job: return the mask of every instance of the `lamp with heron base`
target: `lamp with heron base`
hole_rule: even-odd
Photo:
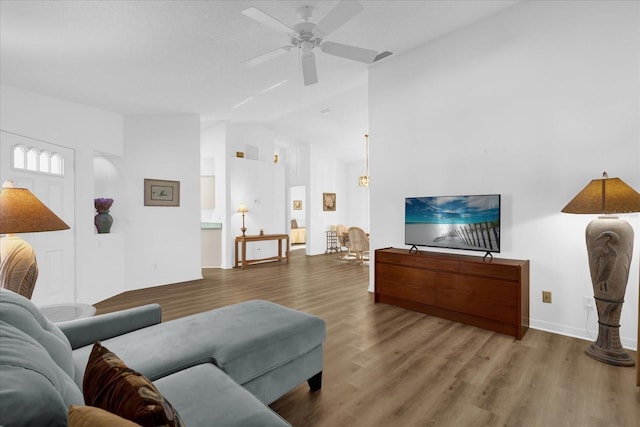
[[[247,229],[245,226],[245,214],[249,211],[244,203],[240,203],[239,208],[238,206],[237,212],[242,213],[242,225],[241,232],[242,230],[242,235],[244,238]]]
[[[23,188],[14,188],[12,181],[5,181],[0,192],[0,234],[7,235],[0,239],[0,286],[13,291],[31,299],[38,273],[38,267],[33,249],[30,245],[14,234],[21,233],[51,231],[69,229],[70,227],[50,210],[27,189]]]
[[[586,354],[599,361],[617,366],[632,366],[636,363],[621,345],[619,332],[621,312],[632,258],[634,233],[630,223],[609,214],[640,212],[640,194],[618,178],[609,178],[604,171],[602,179],[593,180],[561,210],[565,213],[586,214],[605,214],[588,223],[585,234],[591,278],[598,315],[598,339],[586,349]]]

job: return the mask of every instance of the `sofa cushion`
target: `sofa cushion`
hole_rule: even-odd
[[[290,425],[283,419],[249,392],[235,382],[213,364],[208,363],[195,366],[159,379],[154,382],[157,387],[175,406],[187,426],[246,427],[281,427]]]
[[[54,362],[70,376],[74,379],[74,367],[70,343],[62,331],[54,324],[46,318],[30,300],[20,295],[8,290],[0,288],[0,320],[8,323],[27,334],[44,347]]]
[[[244,384],[319,347],[325,340],[325,322],[318,317],[265,301],[251,301],[244,304],[239,304],[219,309],[227,315],[218,321],[215,341],[217,345],[212,354],[217,366],[239,383]]]
[[[161,322],[162,311],[160,305],[156,303],[153,303],[104,314],[61,322],[57,322],[55,326],[59,327],[71,344],[72,349],[88,346],[92,346],[97,341],[103,341],[106,339],[128,333],[138,329],[144,328]]]
[[[127,361],[128,365],[154,381],[159,378],[198,364],[213,362],[232,377],[237,383],[243,384],[318,347],[325,340],[325,324],[323,320],[315,316],[265,301],[255,300],[229,306],[166,322],[103,341],[103,343]],[[86,364],[91,348],[87,346],[73,351],[76,365],[81,368]]]
[[[103,409],[91,406],[78,406],[72,405],[69,407],[68,418],[68,427],[139,427],[139,424],[133,422],[118,416]]]
[[[45,348],[31,336],[4,321],[0,321],[0,424],[6,427],[15,426],[66,426],[67,406],[73,404],[79,405],[83,404],[82,394],[73,380],[51,357]]]
[[[183,426],[182,421],[173,407],[147,378],[130,368],[117,356],[99,343],[95,343],[91,352],[84,377],[83,388],[85,402],[89,405],[98,407],[135,422],[146,427],[166,426],[173,427]]]

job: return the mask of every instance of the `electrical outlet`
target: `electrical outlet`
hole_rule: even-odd
[[[552,292],[550,291],[542,291],[542,302],[545,303],[552,303]]]
[[[586,310],[587,309],[593,308],[594,304],[594,300],[592,296],[584,296],[583,299],[583,306]]]

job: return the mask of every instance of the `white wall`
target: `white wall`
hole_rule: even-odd
[[[201,278],[200,207],[200,123],[199,115],[151,115],[147,116],[125,116],[124,125],[125,140],[123,162],[124,177],[123,181],[127,211],[122,219],[125,236],[125,268],[126,286],[129,290]],[[144,178],[180,181],[180,207],[144,206]]]
[[[124,274],[121,268],[123,254],[111,249],[121,247],[122,242],[118,242],[118,236],[101,238],[95,234],[93,223],[94,209],[94,153],[100,152],[118,156],[123,152],[123,119],[121,115],[2,85],[0,89],[0,128],[3,130],[69,148],[75,150],[75,227],[73,231],[75,240],[75,274],[76,290],[70,291],[77,301],[93,303],[124,290]],[[74,287],[73,281],[63,285]],[[47,301],[35,301],[41,305]]]
[[[299,143],[297,146],[295,143],[278,140],[279,145],[277,148],[281,154],[280,158],[286,166],[287,170],[287,181],[289,186],[307,186],[309,183],[311,166],[312,162],[310,156],[310,145],[305,143]]]
[[[229,218],[227,222],[229,226],[226,234],[228,248],[234,247],[235,236],[241,235],[242,215],[236,211],[241,202],[246,204],[248,210],[245,216],[246,235],[257,235],[262,228],[264,234],[288,234],[286,222],[284,166],[278,163],[268,162],[238,158],[231,158],[227,164],[229,171],[229,180],[231,187],[229,191]],[[261,259],[278,255],[277,241],[261,241],[247,244],[247,259]],[[230,250],[227,255],[227,266],[233,265],[234,253]]]
[[[312,211],[309,204],[311,192],[310,185],[312,166],[310,144],[303,143],[296,145],[288,141],[279,141],[282,146],[281,151],[285,166],[285,185],[290,188],[299,188],[304,190],[303,199],[303,211],[304,217],[302,223],[306,229],[305,242],[305,254],[310,255],[312,252],[310,242],[311,235],[313,231],[313,223],[311,219]],[[288,206],[292,206],[294,198],[290,192],[286,201]]]
[[[199,190],[200,124],[198,115],[158,116],[131,116],[124,119],[121,115],[9,87],[2,86],[0,94],[0,129],[74,149],[76,186],[75,202],[76,288],[74,292],[76,301],[94,303],[127,290],[200,278],[200,201]],[[181,181],[181,206],[177,208],[143,207],[143,182],[144,178],[168,179]],[[100,196],[115,197],[113,208],[114,224],[110,235],[96,235],[93,224],[93,198]]]
[[[224,125],[218,124],[213,126],[209,126],[201,129],[200,162],[200,174],[205,183],[201,190],[201,221],[206,222],[222,222],[216,211],[216,199],[219,195],[217,190],[219,185],[216,181],[224,180],[224,157],[216,152],[218,147],[222,147],[222,155],[224,152]],[[220,176],[216,180],[217,172]],[[213,179],[213,185],[211,185],[211,179]]]
[[[369,207],[369,187],[363,187],[359,186],[359,177],[366,174],[365,162],[354,162],[346,164],[346,170],[348,195],[347,206],[347,218],[345,223],[346,227],[355,226],[359,227],[368,232],[370,228]]]
[[[201,145],[200,149],[201,163],[201,174],[215,173],[215,209],[205,211],[201,211],[201,219],[205,221],[222,223],[221,242],[220,250],[222,266],[229,267],[223,264],[227,258],[227,253],[234,248],[227,246],[226,231],[228,226],[227,219],[227,184],[226,163],[227,159],[226,134],[226,123],[222,122],[207,124],[202,127],[201,134]]]
[[[79,288],[78,300],[84,302],[97,302],[126,291],[125,281],[125,251],[124,218],[126,218],[127,207],[124,196],[122,157],[113,155],[94,153],[93,162],[93,198],[101,197],[115,199],[110,211],[113,223],[109,234],[98,234],[94,227],[87,223],[81,224],[85,228],[92,231],[88,239],[91,249],[78,255],[79,264],[77,268],[79,272],[80,282],[84,285]],[[93,206],[83,206],[83,210],[90,210]],[[95,209],[90,211],[95,215]]]
[[[349,206],[348,202],[349,196],[346,168],[344,163],[335,161],[335,158],[321,147],[313,146],[309,150],[311,162],[310,183],[307,204],[309,208],[308,216],[306,251],[307,255],[316,255],[326,252],[326,231],[330,230],[332,225],[347,224]],[[336,211],[323,211],[323,193],[336,193]]]
[[[343,224],[347,226],[359,226],[369,231],[369,200],[368,189],[358,186],[358,178],[366,172],[365,161],[345,163],[336,159],[331,151],[326,149],[322,144],[310,144],[300,140],[289,140],[283,135],[276,135],[276,150],[280,155],[280,161],[286,165],[286,185],[290,188],[305,189],[303,205],[303,211],[292,211],[292,200],[302,198],[289,191],[286,202],[290,209],[288,213],[291,218],[298,218],[303,215],[307,238],[305,253],[309,255],[325,254],[326,249],[326,233],[332,225]],[[335,192],[337,197],[337,208],[335,212],[323,211],[321,195],[325,192]],[[366,131],[366,125],[362,130],[363,136]]]
[[[297,221],[298,227],[303,228],[306,226],[306,213],[307,209],[306,194],[306,186],[296,186],[290,187],[289,202],[288,204],[289,208],[290,218],[291,220],[295,219]],[[293,207],[293,200],[298,200],[302,202],[301,209],[295,210]]]
[[[258,158],[252,160],[258,160],[273,163],[274,155],[277,151],[275,141],[276,137],[274,132],[260,124],[254,123],[241,123],[229,122],[226,126],[226,138],[228,150],[232,156],[236,156],[236,152],[244,152],[247,159],[250,152],[246,149],[250,146],[258,148]]]
[[[274,163],[274,155],[277,151],[274,132],[262,125],[254,123],[225,123],[225,183],[225,204],[226,208],[223,233],[223,268],[231,268],[234,264],[234,253],[235,237],[241,234],[242,216],[236,211],[240,203],[245,203],[249,211],[245,216],[246,234],[258,234],[261,227],[265,234],[287,234],[285,168],[282,162]],[[272,241],[248,244],[247,249],[247,259],[263,258],[277,255],[277,245]],[[259,149],[258,159],[236,158],[236,151],[245,152],[247,144]]]
[[[561,214],[560,210],[592,179],[598,178],[603,171],[623,179],[636,190],[640,189],[639,65],[640,47],[639,2],[558,1],[554,2],[524,2],[500,14],[381,64],[370,70],[371,229],[373,249],[388,246],[403,247],[404,196],[499,193],[503,195],[502,257],[531,260],[530,309],[532,327],[590,339],[596,336],[596,314],[583,308],[583,297],[592,295],[583,230],[593,217]],[[634,257],[621,323],[621,340],[626,347],[636,348],[640,239],[640,220],[637,214],[627,217],[636,232]],[[553,291],[553,304],[541,303],[541,290]]]

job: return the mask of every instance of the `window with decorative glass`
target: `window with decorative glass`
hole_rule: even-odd
[[[35,147],[29,147],[22,145],[16,145],[12,148],[13,164],[13,169],[34,172],[60,176],[64,176],[64,157],[59,153],[54,153],[44,150],[40,150]]]

